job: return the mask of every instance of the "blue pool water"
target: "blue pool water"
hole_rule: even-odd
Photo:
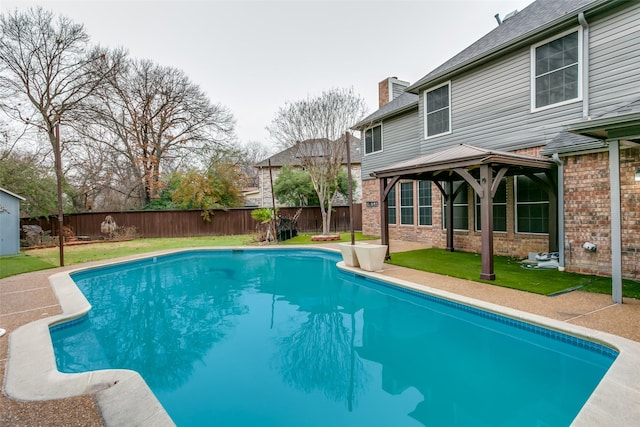
[[[79,272],[71,276],[93,307],[86,317],[51,329],[58,368],[65,373],[117,367],[138,370],[176,423],[181,426],[497,426],[569,426],[618,354],[606,347],[423,294],[404,290],[353,274],[340,272],[335,265],[340,256],[317,250],[284,250],[191,251]]]

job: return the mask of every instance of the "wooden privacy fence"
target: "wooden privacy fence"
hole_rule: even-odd
[[[202,219],[201,211],[191,210],[169,211],[135,211],[113,212],[94,212],[64,215],[64,225],[70,227],[75,236],[86,236],[93,240],[105,237],[101,232],[101,224],[107,216],[111,216],[119,227],[135,227],[138,236],[146,238],[167,237],[189,237],[213,235],[230,235],[251,234],[255,232],[258,222],[251,217],[251,208],[216,210],[208,223]],[[302,232],[322,233],[322,219],[319,207],[307,207],[302,210],[297,222],[297,231]],[[349,231],[349,207],[335,207],[332,213],[331,232],[340,232]],[[58,225],[57,216],[29,218],[21,218],[21,225],[39,225],[45,231],[51,231],[51,235],[58,235]],[[353,207],[354,215],[354,230],[362,230],[362,205],[356,203]],[[279,208],[280,216],[293,217],[299,208]]]

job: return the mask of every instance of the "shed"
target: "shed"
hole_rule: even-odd
[[[24,201],[24,198],[0,187],[0,256],[9,255],[14,255],[20,253],[20,201]]]

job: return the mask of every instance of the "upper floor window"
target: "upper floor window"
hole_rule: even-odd
[[[579,99],[581,94],[580,85],[581,63],[581,43],[580,30],[576,30],[556,39],[532,46],[532,110],[540,109],[545,107],[574,101]]]
[[[425,138],[427,138],[451,132],[451,111],[450,82],[424,93],[425,125]]]
[[[365,130],[365,154],[368,154],[380,151],[382,151],[382,128],[381,124]]]

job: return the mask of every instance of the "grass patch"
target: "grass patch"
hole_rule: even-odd
[[[0,278],[2,278],[24,273],[52,268],[57,266],[57,263],[53,264],[37,257],[22,253],[17,255],[7,256],[0,257]]]
[[[497,280],[491,281],[479,279],[482,263],[480,254],[461,252],[450,252],[437,248],[430,248],[393,254],[388,264],[397,265],[419,270],[506,287],[546,295],[554,294],[578,287],[584,291],[607,294],[611,294],[611,279],[606,277],[591,276],[566,272],[561,272],[556,269],[543,270],[539,269],[523,269],[518,260],[508,257],[494,256],[494,270]],[[640,298],[640,283],[629,280],[623,280],[623,296],[633,298]]]
[[[317,235],[319,233],[307,233],[301,234],[291,239],[279,243],[283,245],[296,244],[294,245],[303,244],[317,244],[326,243],[351,242],[351,232],[345,232],[340,234],[340,240],[326,241],[312,241],[311,238],[313,235]],[[364,236],[361,232],[356,232],[354,233],[356,241],[367,240],[373,240],[378,238],[376,237]]]
[[[237,236],[210,236],[183,238],[154,238],[117,242],[102,242],[93,244],[65,246],[64,251],[65,265],[72,265],[133,255],[162,250],[197,247],[234,246],[246,245],[251,243],[252,235],[241,235]],[[19,255],[0,258],[0,278],[22,273],[50,268],[59,266],[59,247],[28,250]]]

